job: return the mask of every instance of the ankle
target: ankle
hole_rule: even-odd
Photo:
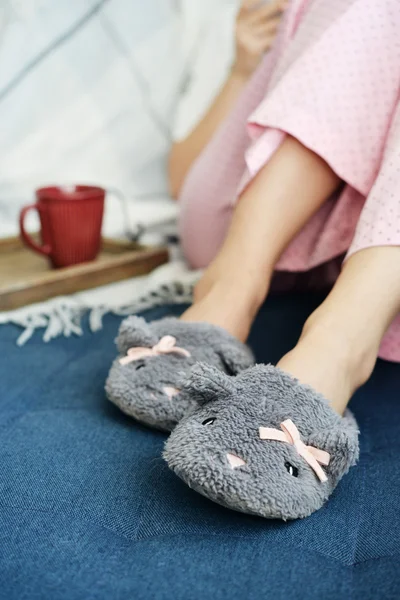
[[[331,360],[339,368],[346,374],[351,393],[352,394],[368,380],[372,373],[376,362],[379,345],[365,337],[355,335],[344,325],[331,322],[315,311],[306,322],[303,328],[299,343],[315,346]]]
[[[194,304],[180,317],[186,321],[204,321],[222,327],[242,342],[246,341],[255,317],[268,291],[268,282],[264,282],[264,286],[260,285],[257,286],[247,278],[235,279],[227,277],[225,273],[223,277],[219,277],[213,282],[203,278],[196,287],[194,297]]]
[[[246,309],[255,316],[263,303],[268,293],[269,287],[269,278],[263,279],[237,275],[235,278],[228,275],[228,274],[220,277],[214,281],[208,281],[207,274],[197,283],[194,289],[194,302],[195,304],[201,301],[207,296],[211,296],[224,302],[230,299]]]

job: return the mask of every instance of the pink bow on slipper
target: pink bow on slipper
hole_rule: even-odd
[[[127,351],[127,355],[119,360],[120,365],[126,365],[137,360],[148,357],[153,357],[165,354],[175,353],[184,357],[189,357],[192,355],[186,350],[176,346],[176,338],[168,335],[161,338],[157,344],[151,348],[141,347],[131,348]]]
[[[307,446],[300,438],[300,434],[295,424],[289,419],[281,423],[282,431],[272,428],[259,427],[259,431],[260,439],[265,440],[282,441],[293,445],[296,449],[299,455],[306,460],[306,461],[316,474],[322,483],[323,482],[327,481],[327,477],[320,465],[321,464],[325,466],[329,465],[330,459],[330,455],[329,453],[311,446]]]

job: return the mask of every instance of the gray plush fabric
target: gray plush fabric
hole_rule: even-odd
[[[205,323],[187,323],[174,318],[168,318],[148,323],[141,317],[131,316],[122,322],[116,342],[120,355],[113,363],[106,384],[107,397],[124,412],[144,424],[170,432],[186,414],[198,406],[187,391],[181,391],[171,398],[165,393],[165,389],[172,388],[180,390],[192,366],[198,361],[203,361],[230,375],[234,375],[255,363],[250,349],[221,328]],[[187,358],[173,354],[144,358],[126,365],[120,365],[119,360],[131,347],[143,347],[150,348],[157,344],[162,337],[170,334],[176,338],[176,345],[189,351],[191,356]]]
[[[292,519],[306,517],[321,507],[330,495],[341,478],[357,460],[359,451],[357,424],[349,411],[343,418],[334,412],[327,401],[310,387],[302,384],[274,366],[257,365],[232,378],[209,366],[198,364],[193,370],[187,382],[187,389],[200,407],[180,422],[166,443],[164,456],[170,468],[192,488],[214,501],[232,509],[269,518]],[[329,479],[321,483],[313,470],[293,445],[280,441],[261,440],[259,436],[259,426],[280,429],[280,423],[290,418],[299,430],[303,443],[331,453],[330,465],[321,467]],[[246,463],[241,466],[231,466],[227,454],[237,456]]]

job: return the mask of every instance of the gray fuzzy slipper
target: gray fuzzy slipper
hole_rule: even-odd
[[[130,316],[122,322],[116,342],[120,355],[113,363],[106,384],[107,397],[124,412],[144,424],[166,431],[171,431],[183,417],[198,406],[191,394],[181,389],[183,383],[196,361],[203,361],[215,367],[217,372],[222,371],[228,375],[235,375],[255,363],[250,349],[223,329],[206,323],[191,323],[172,318],[168,318],[148,323],[141,317]]]
[[[341,478],[358,459],[358,429],[354,418],[348,410],[343,418],[335,413],[325,398],[310,387],[302,384],[274,366],[257,365],[230,379],[212,367],[199,364],[193,369],[185,387],[200,407],[180,422],[166,443],[164,456],[170,468],[192,488],[214,501],[232,509],[269,518],[292,519],[306,517],[321,507],[328,498]]]

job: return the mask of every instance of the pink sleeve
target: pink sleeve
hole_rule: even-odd
[[[362,210],[351,246],[348,252],[347,257],[363,249],[373,246],[400,246],[400,100],[397,109],[389,135],[380,171]]]

